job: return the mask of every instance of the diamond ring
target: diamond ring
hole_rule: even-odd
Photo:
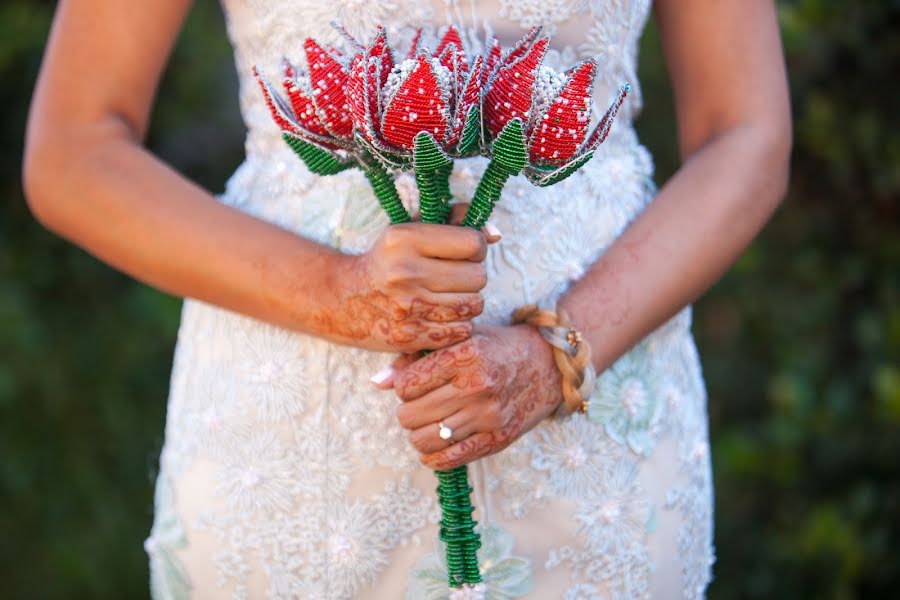
[[[439,427],[439,437],[444,440],[448,440],[452,437],[453,433],[452,429],[444,424],[443,421],[438,423]]]

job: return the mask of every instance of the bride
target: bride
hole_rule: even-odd
[[[674,91],[682,167],[659,191],[654,188],[652,161],[631,126],[640,106],[635,50],[650,9],[650,0],[222,0],[239,72],[242,114],[247,127],[246,158],[218,198],[193,184],[141,147],[157,85],[190,0],[60,1],[29,117],[23,177],[32,212],[45,226],[141,281],[185,298],[174,363],[152,531],[146,541],[154,598],[446,598],[466,595],[447,588],[431,471],[468,463],[482,541],[480,564],[486,589],[465,598],[703,598],[712,566],[712,491],[705,392],[690,328],[689,305],[725,271],[769,218],[785,192],[791,127],[783,61],[773,1],[658,0],[654,7]],[[470,52],[480,52],[489,30],[507,47],[534,24],[553,37],[547,62],[560,69],[592,56],[599,64],[593,99],[602,107],[626,80],[634,88],[608,138],[592,161],[561,185],[541,189],[513,177],[485,231],[416,222],[389,228],[362,173],[352,169],[328,178],[311,175],[282,142],[252,76],[252,67],[275,74],[282,56],[302,65],[304,37],[346,49],[333,19],[361,40],[383,23],[396,47],[405,49],[418,26],[431,43],[454,23]],[[556,414],[564,396],[550,347],[531,324],[510,325],[511,311],[533,301],[564,308],[591,348],[598,377],[586,414]],[[485,161],[458,161],[450,183],[456,199],[470,198]],[[404,203],[416,209],[415,187],[407,174],[397,176]]]

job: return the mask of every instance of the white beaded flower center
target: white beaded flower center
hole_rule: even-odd
[[[573,446],[568,448],[563,457],[563,462],[564,467],[570,470],[576,470],[587,461],[587,455],[584,449],[580,446]]]
[[[269,360],[261,364],[258,370],[257,377],[257,382],[264,384],[276,384],[284,377],[285,371],[284,366],[278,362]]]
[[[623,405],[630,416],[635,417],[645,410],[648,402],[646,390],[642,382],[631,377],[622,384],[622,393]]]
[[[246,470],[241,476],[241,483],[247,488],[251,488],[256,487],[261,484],[264,480],[264,476],[261,474],[253,470]]]
[[[345,535],[339,534],[332,534],[328,540],[328,547],[329,555],[340,564],[345,565],[351,565],[355,562],[357,555],[357,547],[353,540]]]
[[[618,503],[612,500],[609,500],[602,505],[599,512],[599,516],[602,521],[607,524],[611,524],[618,520],[621,514],[621,508]]]

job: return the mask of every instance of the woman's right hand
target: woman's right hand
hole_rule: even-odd
[[[472,330],[471,319],[482,312],[484,303],[480,292],[488,282],[484,262],[488,242],[484,233],[464,227],[416,223],[406,223],[386,228],[369,251],[361,255],[347,257],[338,280],[339,291],[331,309],[319,315],[316,327],[329,332],[328,336],[337,341],[372,350],[408,353],[426,349],[438,349],[468,339]]]

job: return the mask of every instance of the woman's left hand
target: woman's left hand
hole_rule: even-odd
[[[396,409],[400,424],[408,430],[411,443],[421,454],[422,464],[437,470],[447,470],[502,450],[554,411],[562,401],[560,374],[555,364],[550,347],[531,325],[476,327],[471,338],[416,359],[414,355],[403,356],[394,364],[393,387],[403,403]],[[447,441],[439,436],[441,422],[453,432]]]

